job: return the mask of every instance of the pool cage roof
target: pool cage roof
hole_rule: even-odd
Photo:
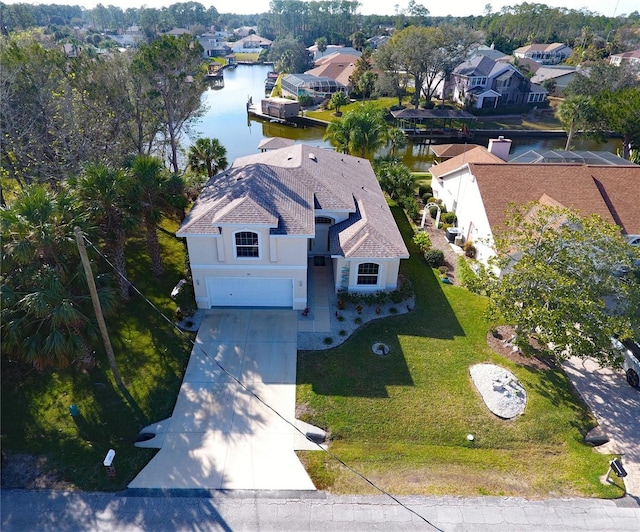
[[[346,91],[346,87],[341,83],[331,78],[325,77],[320,77],[308,74],[291,74],[284,77],[282,81],[282,88],[294,95],[300,92],[309,92],[332,93],[340,91]]]
[[[612,153],[601,151],[596,152],[588,151],[575,151],[551,150],[542,152],[535,150],[530,150],[509,159],[509,163],[579,163],[593,165],[627,165],[634,164]]]

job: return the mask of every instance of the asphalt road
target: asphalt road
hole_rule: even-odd
[[[640,528],[640,507],[637,500],[630,497],[614,501],[579,499],[532,501],[515,498],[400,497],[400,501],[419,515],[414,514],[389,498],[382,496],[369,497],[335,496],[319,493],[304,495],[282,492],[217,492],[197,494],[182,491],[180,497],[175,494],[79,493],[46,491],[5,490],[0,493],[1,511],[1,527],[4,532],[31,530],[48,531],[84,530],[117,532],[122,531],[179,531],[183,530],[262,531],[367,531],[371,530],[400,531],[552,531],[601,531],[608,530],[638,532]]]

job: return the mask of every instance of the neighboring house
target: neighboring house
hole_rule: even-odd
[[[316,61],[316,66],[312,69],[305,72],[305,74],[312,75],[319,77],[327,77],[335,80],[347,88],[349,92],[352,88],[349,80],[356,67],[357,57],[351,54],[333,53],[322,58]]]
[[[604,165],[635,166],[632,162],[616,155],[610,152],[602,151],[593,151],[577,150],[573,151],[553,150],[540,151],[534,150],[529,150],[509,159],[508,163],[578,163],[592,165]]]
[[[175,28],[165,33],[168,35],[179,37],[183,35],[191,35],[191,31],[185,28]]]
[[[241,38],[243,38],[249,36],[249,35],[257,33],[257,26],[243,26],[233,30],[233,34]]]
[[[346,54],[355,56],[356,58],[361,56],[363,54],[361,52],[351,47],[339,45],[327,45],[326,49],[322,52],[318,50],[318,46],[314,44],[306,49],[312,54],[314,62],[322,58],[335,53]]]
[[[609,62],[613,65],[620,66],[623,62],[627,62],[633,64],[640,65],[640,49],[637,50],[629,51],[617,54],[614,54],[609,57]]]
[[[470,60],[471,59],[478,56],[485,56],[495,61],[499,61],[508,62],[511,60],[511,56],[507,55],[505,53],[495,49],[493,43],[491,46],[481,45],[474,47],[469,55]]]
[[[551,67],[543,66],[539,67],[531,79],[532,84],[542,85],[545,81],[552,80],[555,85],[551,94],[555,96],[562,96],[569,83],[571,83],[574,79],[577,71],[576,67],[564,66],[559,66]]]
[[[477,56],[458,65],[453,71],[447,86],[446,91],[454,101],[477,108],[496,108],[507,105],[520,105],[543,102],[547,95],[547,91],[539,85],[533,84],[514,66],[509,63],[495,61],[485,56]]]
[[[481,146],[474,144],[469,144],[465,143],[463,144],[435,144],[430,146],[430,150],[434,155],[434,163],[439,164],[473,149]]]
[[[369,38],[367,41],[368,45],[371,49],[375,50],[387,43],[388,41],[391,37],[388,35],[379,35]]]
[[[576,209],[583,214],[597,214],[607,221],[618,224],[625,235],[640,235],[640,218],[637,214],[636,195],[630,194],[630,190],[640,190],[640,166],[593,165],[564,163],[538,164],[517,164],[507,163],[497,158],[493,162],[486,160],[491,154],[485,149],[475,149],[431,168],[433,176],[432,185],[434,196],[442,200],[447,209],[456,212],[458,229],[465,240],[474,242],[478,259],[485,264],[495,253],[493,246],[495,235],[503,229],[509,204],[522,205],[534,201]]]
[[[301,144],[296,145],[240,158],[228,170],[211,178],[176,234],[186,239],[197,305],[201,308],[223,306],[280,307],[303,309],[308,305],[308,263],[314,257],[314,264],[323,264],[325,260],[332,260],[335,291],[370,292],[397,289],[400,260],[410,256],[368,160]]]
[[[259,53],[266,49],[268,49],[272,46],[272,41],[255,34],[253,34],[232,43],[232,51],[235,53]]]
[[[347,87],[341,83],[329,77],[323,76],[316,76],[309,74],[290,74],[282,77],[281,86],[283,96],[290,96],[297,98],[301,95],[306,95],[318,100],[330,98],[333,93],[341,91],[348,93]]]
[[[258,145],[258,149],[262,152],[284,148],[293,146],[295,143],[295,141],[291,139],[279,137],[268,137],[261,140]]]
[[[571,56],[573,52],[572,49],[562,43],[554,43],[550,44],[532,44],[521,47],[514,50],[513,55],[518,58],[528,58],[545,65],[553,65],[564,61]]]
[[[231,53],[231,48],[218,34],[206,33],[196,37],[203,48],[203,58],[218,57],[224,57]]]

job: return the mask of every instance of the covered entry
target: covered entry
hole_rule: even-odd
[[[259,278],[237,277],[206,277],[206,284],[210,307],[280,307],[293,308],[293,278]]]

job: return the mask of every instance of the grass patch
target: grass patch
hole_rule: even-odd
[[[332,110],[323,110],[305,111],[305,115],[311,118],[328,122],[330,122],[337,118],[334,114],[335,110],[331,109]],[[397,98],[382,97],[366,101],[366,103],[372,102],[377,107],[383,109],[387,109],[396,104],[397,104]],[[343,115],[349,111],[362,105],[364,102],[360,100],[353,102],[341,107],[340,110]]]
[[[478,130],[486,129],[529,130],[563,130],[562,124],[552,114],[546,113],[540,118],[533,120],[529,120],[525,117],[518,115],[494,119],[490,116],[486,117],[478,117],[477,126]]]
[[[12,378],[16,370],[3,360],[2,387],[2,449],[44,457],[48,468],[57,472],[57,476],[83,490],[122,490],[157,451],[135,448],[132,443],[142,427],[171,415],[190,351],[189,339],[180,335],[137,294],[113,316],[107,318],[107,324],[119,368],[132,399],[126,400],[116,387],[100,342],[95,343],[98,366],[86,374],[74,368],[41,374],[31,371],[17,379]],[[178,225],[166,221],[160,236],[166,272],[159,281],[153,278],[143,238],[131,240],[127,248],[130,277],[141,292],[171,318],[176,305],[169,296],[171,289],[184,274],[184,246],[172,235]],[[109,448],[115,449],[116,481],[107,480],[102,462]],[[68,408],[73,402],[79,406],[80,416],[71,418]]]
[[[416,308],[409,314],[390,317],[362,327],[345,343],[329,351],[299,352],[297,402],[310,405],[305,420],[330,432],[332,451],[393,493],[496,495],[539,497],[569,496],[618,497],[624,493],[618,487],[601,485],[598,477],[607,471],[609,458],[584,445],[581,437],[595,424],[585,406],[574,395],[567,377],[559,370],[533,371],[506,360],[490,350],[485,340],[488,326],[483,316],[487,300],[458,287],[441,285],[431,269],[426,267],[411,239],[413,231],[401,210],[394,207],[393,211],[412,256],[402,264],[402,273],[412,281],[416,295]],[[519,378],[529,393],[525,414],[512,421],[499,420],[487,410],[468,376],[469,365],[480,362],[494,362],[507,368]],[[315,481],[336,493],[370,493],[370,487],[323,456],[299,453]],[[371,336],[391,347],[387,357],[373,357],[370,351]],[[465,438],[470,432],[476,436],[473,444]]]
[[[238,53],[234,53],[237,62],[258,62],[259,57],[259,53],[248,53],[236,52]]]

